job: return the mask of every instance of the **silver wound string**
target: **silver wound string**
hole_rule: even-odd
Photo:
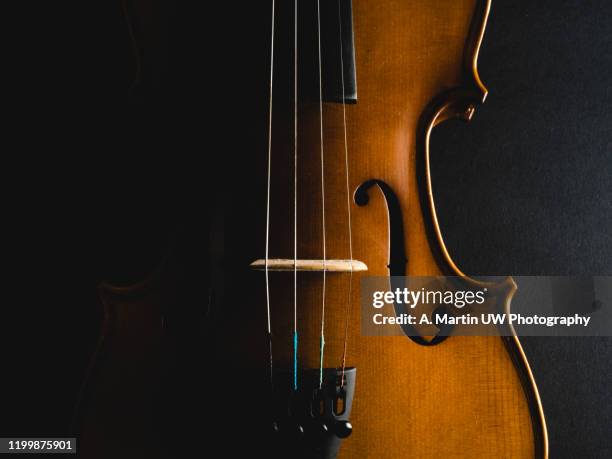
[[[297,72],[298,68],[298,8],[297,0],[294,0],[294,223],[294,280],[294,331],[293,341],[294,343],[293,388],[297,391],[298,350],[297,325],[297,192],[298,177],[297,179],[298,164],[298,76]]]
[[[318,44],[319,90],[320,131],[320,147],[321,169],[321,185],[322,207],[322,231],[323,265],[322,305],[321,327],[320,338],[320,365],[319,384],[322,388],[323,378],[323,366],[325,341],[324,337],[325,317],[326,283],[326,241],[325,218],[325,189],[324,166],[324,148],[323,125],[322,75],[321,62],[321,51],[320,10],[320,0],[317,0],[317,32]]]
[[[269,269],[268,265],[269,259],[270,207],[271,173],[272,132],[273,93],[274,45],[275,21],[275,0],[272,0],[271,27],[271,42],[270,65],[269,92],[269,108],[268,131],[267,171],[267,191],[266,214],[266,233],[265,256],[265,273],[266,295],[267,327],[269,354],[270,383],[273,387],[273,364],[271,320],[269,278]]]
[[[345,317],[345,324],[342,363],[341,386],[343,387],[345,380],[345,375],[348,335],[349,317],[352,295],[353,273],[353,257],[352,232],[350,194],[349,166],[348,155],[347,127],[346,118],[346,107],[345,84],[344,71],[343,48],[341,0],[338,0],[338,16],[340,52],[341,80],[342,101],[343,113],[344,147],[345,157],[346,200],[348,220],[349,252],[349,258],[351,261],[350,268],[349,287],[348,296],[346,304]]]

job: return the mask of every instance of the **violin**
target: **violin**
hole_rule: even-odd
[[[460,270],[448,252],[437,220],[429,162],[429,141],[435,126],[454,117],[469,121],[488,94],[478,74],[477,60],[490,8],[490,0],[392,1],[336,0],[273,1],[250,6],[263,12],[264,22],[253,21],[268,38],[260,56],[241,56],[249,63],[264,62],[262,76],[250,71],[250,87],[266,95],[252,111],[232,112],[251,142],[250,150],[216,152],[231,158],[219,188],[230,197],[216,201],[224,215],[223,240],[212,245],[223,248],[223,272],[202,305],[203,339],[190,342],[190,357],[182,360],[203,377],[191,378],[165,370],[169,312],[175,306],[162,275],[131,288],[101,287],[106,314],[98,356],[80,400],[80,434],[83,457],[188,457],[172,448],[179,443],[214,451],[221,457],[343,458],[466,457],[548,458],[546,425],[537,386],[517,336],[435,336],[417,335],[366,337],[360,331],[360,284],[365,277],[456,276],[466,285],[478,283]],[[180,397],[180,410],[159,412],[158,401],[168,397],[159,381],[170,377],[176,392],[198,393],[198,398]],[[494,287],[504,304],[509,305],[516,286],[507,278]],[[190,435],[165,429],[189,419]]]
[[[536,385],[517,336],[452,336],[445,339],[414,336],[365,337],[359,333],[359,285],[363,276],[458,276],[466,285],[474,282],[452,261],[437,220],[429,163],[429,140],[435,126],[454,117],[469,121],[488,94],[478,74],[477,60],[490,8],[490,1],[470,0],[375,2],[351,0],[272,2],[269,16],[266,124],[266,144],[252,154],[248,197],[248,235],[243,235],[243,254],[232,261],[232,285],[240,285],[215,327],[219,353],[223,353],[223,374],[238,375],[241,383],[232,396],[240,397],[240,417],[246,426],[264,429],[247,444],[267,455],[276,448],[279,457],[397,458],[404,457],[548,457],[546,426]],[[508,304],[514,289],[507,279],[498,286]]]

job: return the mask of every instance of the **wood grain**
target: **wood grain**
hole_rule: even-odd
[[[332,260],[362,260],[368,273],[353,273],[352,290],[347,269],[326,273],[325,367],[341,365],[347,305],[349,316],[347,365],[358,368],[352,415],[353,433],[342,445],[340,458],[547,458],[548,452],[546,428],[537,389],[517,337],[452,337],[435,346],[423,346],[400,336],[367,337],[360,335],[359,312],[359,276],[389,276],[390,250],[390,217],[383,193],[373,186],[367,205],[357,206],[352,197],[362,183],[373,180],[384,182],[397,196],[403,226],[407,276],[457,275],[474,284],[452,261],[437,223],[429,165],[429,140],[435,126],[451,117],[469,120],[488,94],[477,73],[477,58],[491,4],[485,0],[353,0],[358,102],[346,108],[350,187],[346,188],[343,105],[324,103],[323,124],[326,259]],[[300,368],[318,368],[322,309],[322,274],[319,270],[323,252],[319,103],[301,101],[298,108],[298,165],[297,206],[293,202],[293,110],[291,92],[275,91],[272,148],[269,257],[292,268],[295,233],[299,260],[318,261],[309,265],[317,269],[299,272],[297,292],[293,292],[293,270],[270,272],[271,312],[275,368],[288,370],[292,364],[293,303],[297,297]],[[249,266],[265,255],[265,189],[260,180],[245,185],[244,202],[254,204],[257,221],[243,220],[240,240],[227,240],[225,244],[241,248],[227,266],[226,303],[207,316],[207,366],[210,395],[200,421],[218,427],[205,437],[208,443],[225,434],[231,441],[221,441],[226,458],[242,443],[256,456],[270,457],[270,443],[255,429],[268,421],[266,315],[264,275]],[[82,457],[158,457],[159,445],[146,443],[156,428],[140,421],[144,413],[148,423],[155,393],[150,382],[158,379],[164,331],[159,296],[147,288],[117,289],[103,288],[107,317],[100,350],[108,355],[96,368],[82,399],[81,430]],[[509,278],[500,286],[504,307],[509,308],[514,287]],[[260,167],[252,175],[265,174],[266,152],[262,149],[251,152]],[[350,255],[347,200],[350,206],[353,251]],[[299,222],[294,229],[294,208]],[[239,442],[233,440],[237,425]]]
[[[397,194],[403,217],[408,275],[429,276],[448,274],[464,276],[447,252],[436,218],[429,168],[429,139],[434,126],[454,116],[469,119],[488,94],[477,73],[477,56],[490,5],[486,0],[430,0],[366,2],[353,1],[358,89],[358,103],[346,107],[351,195],[361,183],[373,179],[384,181]],[[453,337],[436,346],[423,347],[403,337],[361,337],[359,330],[357,289],[352,290],[348,364],[357,367],[357,387],[352,416],[355,432],[342,446],[341,458],[426,458],[437,457],[520,458],[547,457],[546,429],[536,387],[517,338]],[[318,103],[302,103],[299,108],[298,257],[321,259],[322,243]],[[349,259],[344,159],[343,113],[341,104],[324,104],[326,250],[329,258]],[[270,257],[291,258],[293,252],[292,153],[292,112],[279,109],[274,117],[271,235]],[[388,276],[389,248],[389,221],[383,195],[372,190],[367,207],[351,204],[354,257],[368,265],[368,275]],[[301,366],[317,368],[321,312],[321,274],[309,273],[300,277],[298,291],[298,316]],[[327,277],[325,366],[338,366],[342,355],[344,314],[349,284],[347,274],[334,274]],[[283,337],[292,326],[293,289],[289,274],[273,273],[271,283],[273,334]],[[264,311],[263,275],[251,274],[254,310]],[[276,366],[290,368],[291,348],[288,341],[275,344]],[[263,244],[253,247],[252,260],[263,257]],[[262,355],[238,355],[237,360],[252,358],[255,366]]]

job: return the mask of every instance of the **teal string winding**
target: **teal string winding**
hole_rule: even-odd
[[[298,336],[297,331],[294,332],[293,347],[294,352],[293,367],[293,385],[294,391],[298,391]]]

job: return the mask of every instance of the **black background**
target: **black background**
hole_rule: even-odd
[[[151,3],[159,8],[149,12],[159,26],[145,48],[142,83],[133,91],[128,91],[133,75],[134,56],[119,1],[85,5],[75,2],[29,3],[20,11],[5,11],[3,81],[2,170],[2,313],[0,433],[4,436],[65,435],[88,359],[95,344],[101,313],[95,287],[101,279],[127,284],[143,278],[159,264],[174,236],[187,234],[197,255],[198,230],[206,227],[213,201],[221,198],[231,209],[226,214],[226,234],[239,235],[240,198],[231,191],[242,174],[252,173],[241,159],[265,143],[267,5],[193,5],[179,1]],[[612,6],[606,1],[502,1],[495,1],[480,57],[480,73],[491,94],[470,125],[455,121],[437,128],[432,139],[434,188],[440,220],[448,248],[464,271],[474,274],[554,275],[573,274],[612,274],[612,160],[609,106],[612,98]],[[548,420],[552,457],[611,457],[610,423],[611,339],[523,339],[538,384]]]

